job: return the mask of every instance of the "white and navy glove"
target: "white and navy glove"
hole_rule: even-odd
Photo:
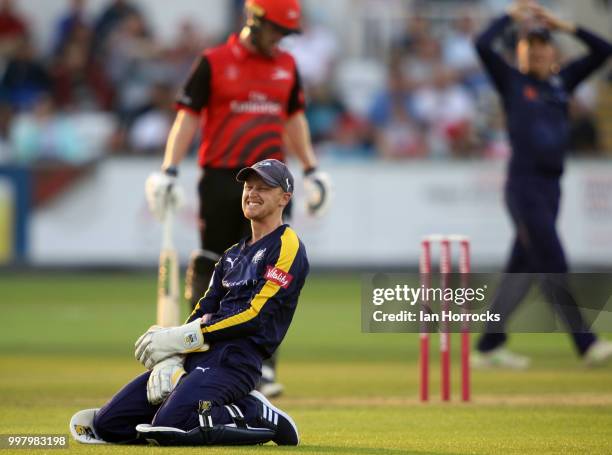
[[[158,220],[163,221],[169,211],[174,210],[180,207],[184,200],[184,193],[181,187],[177,183],[178,170],[174,167],[169,167],[163,171],[152,173],[147,179],[145,183],[145,192],[150,211]]]
[[[135,356],[138,361],[144,365],[146,369],[151,369],[162,360],[177,354],[185,354],[193,352],[208,351],[209,345],[204,342],[204,338],[201,329],[201,320],[199,318],[189,323],[181,326],[168,328],[162,328],[158,326],[153,326],[135,342]]]
[[[154,366],[147,383],[147,398],[150,404],[155,405],[160,404],[175,388],[179,381],[186,372],[183,367],[184,357],[179,355],[175,355],[163,360]]]
[[[306,194],[306,210],[309,215],[317,217],[323,216],[329,208],[331,192],[331,180],[328,175],[313,168],[304,172],[304,186]]]

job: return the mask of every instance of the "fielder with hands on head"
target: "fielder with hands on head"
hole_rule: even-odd
[[[146,194],[153,213],[162,220],[167,211],[174,208],[181,192],[177,184],[178,166],[188,152],[196,132],[200,130],[202,140],[198,154],[199,164],[203,171],[198,190],[200,206],[199,213],[201,249],[192,254],[187,273],[186,296],[193,308],[207,289],[216,263],[221,254],[250,230],[239,209],[240,193],[234,184],[234,176],[242,168],[264,159],[285,160],[285,150],[291,151],[302,165],[308,213],[317,216],[323,214],[328,205],[330,189],[329,178],[319,170],[311,142],[309,129],[304,113],[304,97],[301,80],[293,57],[277,47],[281,39],[290,34],[300,32],[301,8],[298,0],[247,0],[245,4],[246,22],[239,35],[232,35],[225,44],[204,51],[194,64],[191,72],[177,100],[178,113],[168,139],[161,171],[150,176],[146,183]],[[272,359],[266,363],[261,391],[270,397],[282,392],[282,386],[275,381],[275,365]]]
[[[505,15],[497,19],[477,38],[476,47],[482,61],[503,103],[512,150],[505,189],[506,204],[516,230],[516,237],[503,279],[492,304],[491,311],[502,315],[501,322],[488,325],[478,344],[478,353],[472,357],[474,367],[526,368],[529,362],[527,358],[511,352],[504,348],[507,337],[504,323],[521,302],[529,290],[534,274],[538,274],[543,292],[567,326],[577,351],[587,364],[600,364],[612,358],[612,343],[597,338],[588,327],[568,288],[567,276],[568,266],[556,225],[561,195],[560,183],[569,140],[570,119],[568,113],[568,101],[578,85],[605,63],[612,54],[612,45],[585,29],[560,19],[534,1],[527,0],[514,3]],[[561,32],[572,35],[583,42],[589,50],[587,54],[560,67],[551,32]],[[494,49],[494,43],[514,21],[520,28],[517,49],[518,69],[511,65]]]
[[[262,361],[272,355],[281,343],[290,325],[309,267],[305,249],[295,232],[282,221],[283,211],[291,201],[295,181],[286,166],[278,160],[268,159],[239,171],[236,179],[244,183],[242,193],[242,212],[251,224],[251,234],[223,253],[215,267],[210,286],[184,325],[170,328],[152,327],[136,341],[135,357],[149,370],[129,383],[101,408],[81,411],[74,416],[70,425],[71,434],[81,443],[136,443],[148,440],[163,445],[261,444],[271,440],[280,445],[297,445],[299,441],[297,426],[290,416],[274,406],[260,393],[254,390],[261,375]]]

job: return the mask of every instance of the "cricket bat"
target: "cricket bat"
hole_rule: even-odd
[[[159,262],[158,285],[157,316],[157,325],[164,327],[171,327],[181,325],[180,297],[179,296],[179,269],[178,254],[173,242],[173,232],[174,214],[172,210],[169,210],[163,223],[163,232],[161,249]]]

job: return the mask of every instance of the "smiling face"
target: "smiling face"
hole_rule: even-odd
[[[252,221],[263,221],[269,218],[281,218],[283,209],[287,206],[292,194],[284,192],[280,187],[273,187],[267,184],[262,178],[253,173],[244,183],[242,199],[242,208],[245,217]]]

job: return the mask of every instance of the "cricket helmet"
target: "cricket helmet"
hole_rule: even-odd
[[[259,20],[266,21],[274,25],[286,34],[299,33],[301,30],[301,8],[299,0],[246,0],[245,6],[246,10]]]

